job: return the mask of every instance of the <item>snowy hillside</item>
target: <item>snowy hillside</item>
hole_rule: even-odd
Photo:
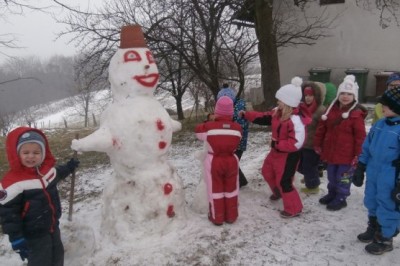
[[[281,219],[278,210],[282,209],[282,201],[272,202],[268,199],[271,193],[261,175],[260,169],[268,149],[269,133],[262,131],[250,132],[248,147],[241,160],[241,167],[250,183],[239,191],[239,218],[236,223],[216,227],[207,220],[206,208],[200,208],[206,196],[202,197],[198,186],[201,181],[200,163],[193,155],[203,148],[192,132],[183,133],[181,141],[172,146],[168,158],[183,181],[187,213],[185,217],[173,217],[176,221],[175,226],[153,234],[146,224],[134,231],[124,233],[127,239],[119,242],[110,242],[107,238],[107,232],[101,229],[103,200],[102,193],[105,186],[113,181],[114,170],[106,165],[83,171],[78,170],[75,197],[81,199],[74,207],[73,221],[67,221],[68,198],[62,199],[64,212],[61,222],[61,229],[65,250],[65,265],[77,266],[142,265],[367,265],[397,265],[400,252],[400,238],[394,239],[394,250],[381,256],[368,255],[364,250],[365,244],[358,242],[355,236],[366,229],[367,214],[363,204],[363,188],[352,187],[352,194],[348,199],[348,207],[336,212],[327,211],[325,206],[319,204],[318,199],[326,193],[327,177],[322,177],[321,192],[316,195],[301,195],[304,206],[303,214],[293,219]],[[0,239],[0,257],[1,265],[11,266],[24,265],[17,254],[11,250],[7,237],[3,235]],[[59,118],[72,116],[65,109],[56,114],[42,119],[53,126]],[[300,174],[296,178],[296,188],[300,188]]]
[[[50,103],[46,106],[33,107],[32,110],[36,117],[40,118],[35,122],[39,128],[60,128],[64,127],[64,120],[69,124],[75,124],[83,121],[83,109],[79,106],[83,104],[80,103],[77,97],[73,97],[61,100]],[[112,100],[110,90],[103,90],[98,92],[94,93],[93,99],[90,106],[90,118],[92,113],[98,118],[105,108]],[[165,92],[160,92],[156,97],[161,103],[165,109],[173,110],[176,111],[176,103],[174,98]],[[187,92],[182,99],[182,107],[184,111],[191,110],[193,106],[194,100]]]

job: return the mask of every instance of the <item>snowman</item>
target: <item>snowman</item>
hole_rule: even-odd
[[[185,217],[185,210],[182,181],[174,169],[167,160],[167,153],[172,141],[172,133],[181,129],[181,124],[173,120],[159,102],[153,96],[159,77],[158,69],[150,51],[147,46],[140,25],[130,25],[122,27],[120,46],[110,61],[109,70],[109,79],[113,96],[113,101],[101,115],[99,129],[87,137],[72,142],[72,149],[80,152],[95,151],[107,153],[114,171],[114,178],[110,179],[103,192],[102,224],[103,232],[118,241],[130,232],[136,231],[151,232],[158,232],[167,230],[174,221]]]

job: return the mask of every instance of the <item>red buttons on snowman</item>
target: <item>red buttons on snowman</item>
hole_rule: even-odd
[[[172,191],[173,190],[173,186],[169,183],[166,183],[164,186],[164,193],[165,195],[169,195]]]

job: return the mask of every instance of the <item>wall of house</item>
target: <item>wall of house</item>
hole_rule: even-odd
[[[341,83],[345,75],[345,71],[350,68],[358,69],[363,68],[369,68],[368,79],[363,95],[370,99],[374,99],[376,94],[376,81],[375,74],[382,71],[400,71],[400,27],[393,25],[387,28],[382,29],[379,24],[379,11],[374,9],[373,13],[356,6],[355,1],[351,0],[347,0],[345,4],[336,4],[325,6],[321,6],[317,5],[313,6],[314,10],[319,13],[322,9],[326,7],[329,14],[341,14],[334,24],[336,27],[329,32],[333,37],[318,40],[317,44],[310,46],[302,46],[282,48],[279,52],[279,56],[281,79],[281,84],[285,84],[289,83],[292,77],[298,75],[308,79],[310,69],[316,67],[331,68],[331,82],[337,85]]]

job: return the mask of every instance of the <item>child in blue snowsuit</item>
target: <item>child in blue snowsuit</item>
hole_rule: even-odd
[[[376,122],[370,130],[368,135],[363,144],[361,153],[358,164],[353,177],[353,184],[359,187],[363,185],[364,171],[367,175],[365,190],[364,204],[368,211],[368,229],[363,233],[356,236],[361,242],[370,243],[364,248],[368,253],[379,255],[389,251],[393,250],[393,237],[398,234],[400,226],[400,197],[396,203],[395,195],[400,196],[400,180],[397,180],[400,172],[400,86],[390,90],[386,90],[380,100],[382,107],[384,117]]]

